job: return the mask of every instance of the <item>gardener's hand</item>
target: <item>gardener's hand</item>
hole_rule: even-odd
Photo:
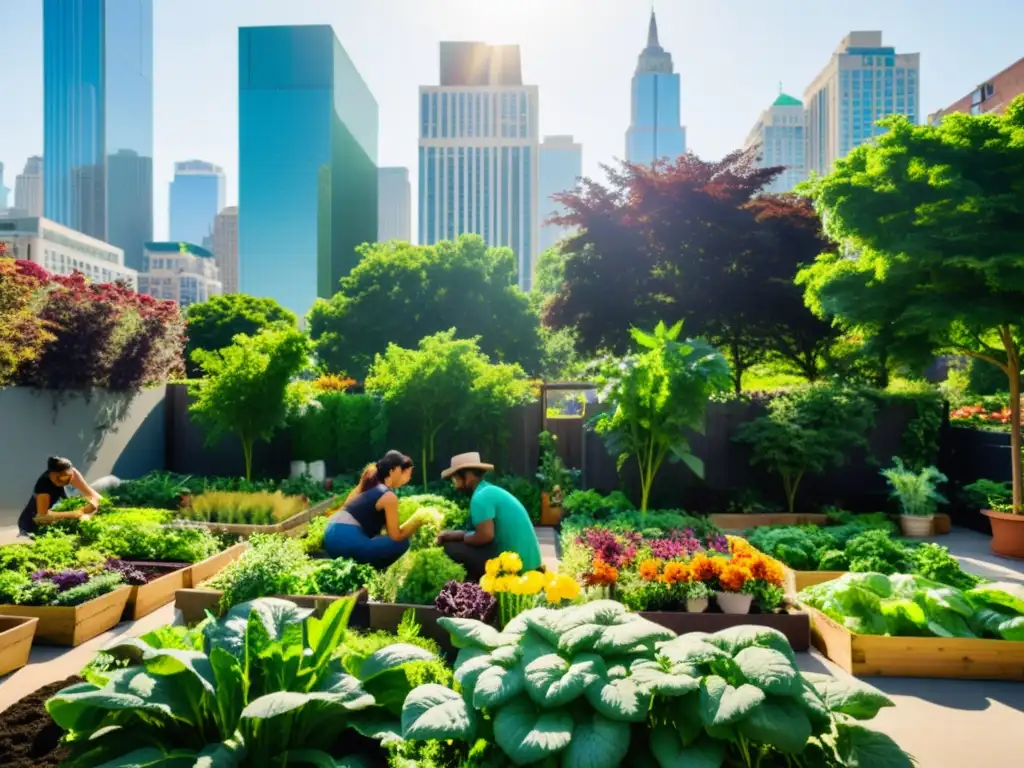
[[[437,539],[437,544],[442,545],[447,542],[454,542],[463,540],[465,533],[462,531],[457,531],[447,530],[440,533]]]

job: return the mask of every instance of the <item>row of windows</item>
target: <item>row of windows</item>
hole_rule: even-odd
[[[61,252],[44,249],[44,255],[43,266],[50,271],[59,274],[71,274],[76,271],[80,272],[95,282],[112,282],[123,279],[133,286],[135,282],[133,274],[100,267],[87,261],[66,256]]]
[[[420,109],[420,138],[527,138],[531,136],[529,95],[525,92],[464,92],[443,91],[422,93]]]

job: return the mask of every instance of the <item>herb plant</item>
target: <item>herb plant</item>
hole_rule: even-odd
[[[893,457],[893,467],[882,471],[891,488],[891,495],[898,500],[902,513],[911,516],[933,516],[938,504],[947,502],[945,497],[936,490],[936,486],[947,481],[948,478],[933,466],[926,467],[918,471],[909,470],[898,457]]]
[[[172,523],[173,515],[165,510],[155,509],[119,509],[79,522],[78,531],[82,541],[101,551],[122,559],[177,563],[194,563],[208,558],[221,550],[221,544],[210,531],[200,527]]]
[[[370,596],[379,602],[402,603],[417,605],[433,605],[439,593],[449,581],[463,581],[466,577],[466,570],[447,556],[442,548],[413,550],[404,555],[384,571],[375,575],[370,584]]]
[[[469,618],[489,623],[494,616],[497,603],[493,595],[485,591],[475,582],[460,582],[452,580],[448,582],[442,589],[435,600],[435,606],[442,616],[454,618]]]

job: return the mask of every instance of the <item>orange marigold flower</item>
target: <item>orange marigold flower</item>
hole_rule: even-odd
[[[661,567],[661,561],[656,559],[647,559],[640,563],[639,568],[639,574],[644,581],[653,581],[658,578]]]
[[[690,562],[690,569],[692,576],[692,580],[707,583],[712,582],[717,578],[721,571],[723,561],[719,559],[710,557],[702,553],[694,555]]]
[[[719,578],[719,583],[724,590],[730,592],[740,592],[744,586],[752,577],[750,569],[745,565],[734,562],[730,562],[723,568]]]
[[[690,568],[687,564],[679,562],[670,562],[665,565],[664,572],[664,580],[666,584],[687,583],[694,577]]]
[[[618,569],[610,565],[599,559],[593,561],[591,572],[586,577],[586,581],[588,585],[595,586],[600,585],[605,586],[613,584],[618,580]]]
[[[758,579],[777,586],[783,586],[785,579],[783,568],[778,562],[765,556],[754,559],[749,565],[750,572],[753,578]]]

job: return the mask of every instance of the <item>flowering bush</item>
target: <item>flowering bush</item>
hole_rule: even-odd
[[[1008,406],[1000,408],[988,407],[983,404],[958,407],[950,413],[950,421],[955,423],[993,428],[1009,427],[1011,419],[1011,411]],[[1021,419],[1024,424],[1024,412]]]
[[[524,611],[544,604],[539,596],[543,592],[545,604],[556,606],[575,600],[580,591],[580,586],[574,579],[566,575],[550,574],[535,570],[522,573],[523,564],[518,554],[504,551],[498,558],[490,559],[486,564],[486,572],[479,585],[487,592],[497,596],[499,627],[504,627],[516,616]]]

